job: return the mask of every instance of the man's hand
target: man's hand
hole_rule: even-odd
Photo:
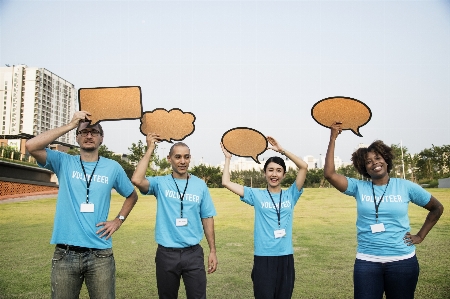
[[[116,218],[114,220],[103,222],[98,223],[96,226],[96,227],[103,226],[95,233],[98,234],[102,234],[98,237],[103,238],[105,235],[107,240],[111,237],[113,233],[119,229],[122,223],[122,221],[120,219]]]
[[[214,273],[217,269],[218,261],[217,262],[217,257],[215,252],[210,252],[208,260],[208,274]]]

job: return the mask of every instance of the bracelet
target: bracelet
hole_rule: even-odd
[[[285,155],[285,151],[284,150],[280,153],[283,155]]]

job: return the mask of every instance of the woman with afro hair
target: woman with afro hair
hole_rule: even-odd
[[[335,122],[331,127],[330,139],[325,160],[324,173],[326,179],[338,190],[347,195],[355,197],[357,205],[357,252],[354,267],[353,277],[354,287],[354,299],[382,299],[384,293],[387,299],[413,299],[419,275],[419,264],[415,254],[415,244],[420,244],[439,219],[443,211],[443,206],[435,197],[415,183],[407,180],[396,178],[392,178],[388,175],[392,169],[394,156],[391,148],[378,139],[367,148],[360,148],[352,154],[352,161],[355,169],[368,180],[360,180],[346,177],[336,172],[334,162],[335,140],[342,131],[342,126],[341,122]],[[410,233],[410,225],[408,215],[408,206],[410,202],[427,209],[429,212],[420,230],[415,234]]]

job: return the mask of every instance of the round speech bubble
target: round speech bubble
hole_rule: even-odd
[[[251,157],[256,163],[261,164],[258,160],[259,155],[266,151],[268,145],[268,141],[264,135],[258,131],[250,128],[244,127],[238,127],[229,130],[224,133],[222,137],[221,141],[227,151],[237,156],[244,157]]]
[[[311,114],[314,120],[321,125],[328,128],[335,122],[342,122],[342,130],[351,130],[356,135],[362,137],[358,129],[370,121],[372,114],[370,108],[362,102],[353,98],[347,97],[329,97],[318,102],[311,108]]]
[[[195,115],[189,112],[184,112],[177,108],[172,109],[168,111],[162,108],[158,108],[150,112],[146,112],[142,115],[140,130],[142,134],[146,135],[149,133],[156,133],[160,135],[161,141],[165,140],[171,144],[172,140],[180,141],[193,133],[195,128],[194,124],[195,120]]]

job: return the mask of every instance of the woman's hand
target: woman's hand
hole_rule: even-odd
[[[342,133],[342,122],[337,121],[333,123],[330,128],[331,129],[331,133],[330,138],[331,139],[335,140],[338,136],[338,135]]]
[[[231,159],[232,155],[232,154],[227,151],[224,146],[222,142],[220,144],[223,152],[226,159],[229,158]]]
[[[411,235],[410,232],[407,232],[404,237],[403,239],[405,244],[408,244],[406,245],[410,246],[414,244],[420,244],[423,240],[420,236],[416,235]]]
[[[273,137],[269,136],[267,136],[267,138],[268,142],[272,145],[269,148],[277,152],[282,153],[284,152],[283,148],[281,146]]]

